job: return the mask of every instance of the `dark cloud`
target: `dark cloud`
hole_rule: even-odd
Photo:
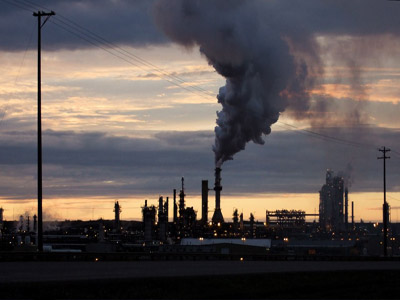
[[[220,166],[224,161],[232,159],[234,155],[244,149],[249,141],[259,144],[264,144],[263,136],[271,133],[271,127],[285,110],[290,109],[292,117],[299,119],[309,119],[314,126],[313,112],[324,109],[324,105],[313,106],[311,91],[317,85],[323,83],[325,65],[322,56],[328,52],[333,52],[337,63],[344,62],[349,70],[347,81],[357,103],[349,114],[350,123],[357,125],[363,122],[361,111],[367,95],[360,68],[364,58],[371,60],[382,56],[382,51],[390,40],[381,36],[398,35],[399,15],[392,10],[400,11],[400,7],[374,0],[362,1],[333,1],[209,1],[159,0],[155,7],[155,17],[157,24],[171,40],[188,48],[196,46],[218,73],[226,79],[226,84],[220,88],[217,98],[223,109],[217,113],[217,125],[215,129],[215,142],[213,147],[216,165]],[[338,44],[338,36],[345,37],[343,45],[333,45],[327,49],[327,41],[333,39]],[[323,35],[326,41],[318,41],[319,35]],[[330,124],[330,119],[325,116],[325,124]],[[381,16],[386,22],[381,22]]]
[[[257,83],[272,85],[272,96],[279,97],[283,85],[293,92],[283,105],[276,104],[275,116],[288,107],[300,119],[310,118],[320,136],[301,131],[274,132],[265,142],[265,148],[249,143],[246,152],[238,153],[236,160],[223,165],[222,180],[224,194],[309,192],[317,194],[324,181],[326,168],[333,168],[336,172],[344,171],[350,162],[354,177],[352,191],[382,191],[382,162],[375,159],[379,154],[376,148],[383,145],[399,151],[400,131],[359,124],[373,119],[375,124],[398,122],[399,104],[370,102],[360,107],[357,101],[367,99],[362,66],[377,66],[386,53],[393,54],[400,29],[400,3],[376,0],[344,0],[194,1],[187,0],[173,12],[177,16],[186,15],[186,24],[181,19],[172,17],[169,21],[178,33],[167,32],[173,40],[187,47],[202,44],[201,51],[222,75],[235,79],[243,76],[252,79],[261,74],[263,81],[251,80],[240,91],[250,95]],[[214,164],[211,149],[213,132],[158,132],[146,138],[123,137],[97,132],[80,133],[76,132],[44,131],[44,196],[60,197],[105,196],[116,197],[143,194],[170,194],[172,189],[179,187],[181,176],[185,176],[188,193],[200,194],[200,179],[212,180]],[[51,19],[61,26],[61,15],[73,20],[116,44],[136,46],[156,45],[168,42],[155,26],[153,19],[153,1],[83,1],[49,0],[36,2],[56,11],[58,15]],[[0,194],[11,199],[35,198],[36,190],[36,131],[25,132],[5,131],[3,126],[0,138]],[[0,51],[23,51],[32,34],[31,50],[35,48],[36,20],[29,12],[1,2],[0,17]],[[130,80],[109,81],[101,80],[86,80],[85,95],[101,95],[112,100],[116,90],[125,96],[143,98],[152,83],[134,83]],[[44,29],[44,48],[50,50],[87,48],[93,46],[61,29],[53,23],[47,23]],[[174,111],[159,109],[115,112],[130,118],[150,113],[153,117],[190,120],[204,116],[208,111],[205,104],[194,112],[188,105]],[[308,98],[308,90],[320,83],[349,84],[353,92],[354,99],[334,99],[324,96]],[[399,152],[392,152],[388,167],[388,191],[399,191]],[[329,59],[350,69],[348,78],[339,73],[327,79],[324,75],[324,58],[328,52]],[[26,119],[7,119],[8,128],[31,128],[36,118],[32,116]],[[353,147],[347,143],[333,142],[323,136],[331,136],[356,142],[365,145]],[[254,64],[244,72],[239,62],[244,58]],[[158,7],[158,17],[165,17],[166,11]],[[322,46],[317,40],[317,35],[325,35]],[[224,47],[214,44],[218,39],[223,39]],[[176,5],[177,1],[169,0],[164,5]],[[69,82],[71,86],[79,85],[77,80]],[[91,118],[93,116],[73,115],[77,117]],[[258,110],[257,105],[251,105],[254,111]],[[238,83],[231,79],[233,88]],[[213,34],[204,35],[205,29]],[[269,125],[277,120],[272,117]],[[176,73],[180,76],[193,74]],[[81,92],[71,91],[75,96]]]
[[[44,148],[44,190],[46,195],[54,197],[89,196],[108,196],[113,197],[132,196],[140,194],[170,194],[173,188],[179,188],[179,178],[185,176],[188,193],[200,195],[200,180],[205,179],[212,181],[214,164],[210,149],[213,139],[213,132],[160,132],[152,135],[148,138],[133,138],[112,136],[100,133],[85,133],[46,131],[43,136]],[[351,162],[354,181],[351,188],[353,192],[381,191],[382,164],[376,158],[379,154],[376,148],[381,145],[392,146],[393,150],[400,149],[400,132],[396,130],[368,127],[369,128],[323,128],[318,133],[347,139],[351,141],[360,141],[360,136],[367,136],[364,147],[352,147],[342,143],[332,142],[322,138],[316,138],[306,132],[278,131],[266,141],[266,147],[261,147],[255,144],[249,144],[247,151],[239,153],[237,160],[225,164],[222,173],[224,194],[259,193],[279,193],[302,192],[317,193],[324,182],[325,171],[329,167],[337,172],[345,170]],[[10,132],[1,134],[0,159],[0,188],[4,197],[21,198],[27,197],[34,198],[36,191],[36,144],[35,135],[31,132],[21,133]],[[387,168],[388,191],[400,190],[399,182],[400,154],[393,152]]]
[[[0,36],[1,40],[0,49],[9,51],[25,49],[27,41],[32,32],[36,30],[36,18],[32,17],[32,12],[45,9],[54,10],[59,16],[53,18],[64,21],[60,16],[65,17],[115,43],[126,45],[140,46],[154,44],[165,43],[166,39],[155,27],[152,15],[154,0],[138,0],[134,1],[122,0],[117,1],[99,0],[46,0],[25,2],[20,0],[10,1],[12,5],[2,1],[0,13]],[[207,3],[204,7],[212,5],[216,15],[238,9],[244,2],[251,7],[254,17],[263,16],[263,22],[267,23],[273,28],[277,28],[284,33],[291,33],[292,37],[298,36],[299,41],[304,38],[304,33],[360,36],[367,35],[393,34],[398,35],[400,31],[400,21],[398,17],[400,9],[399,4],[391,1],[369,0],[327,0],[323,1],[313,0],[233,1],[191,1],[184,1],[190,3],[200,2]],[[45,41],[42,46],[52,50],[63,48],[71,49],[92,47],[90,44],[71,35],[54,25],[47,24],[45,28]],[[198,12],[186,5],[186,13],[194,15]],[[185,39],[194,41],[189,34]],[[182,32],[186,27],[182,24]],[[65,25],[58,20],[59,25]],[[30,48],[36,48],[33,43]]]
[[[75,0],[71,1],[61,0],[54,0],[32,1],[33,6],[22,1],[12,1],[16,6],[1,2],[0,23],[0,49],[8,51],[25,50],[31,33],[36,37],[37,21],[30,12],[46,9],[55,11],[57,15],[51,19],[55,24],[47,23],[43,30],[43,48],[49,50],[88,48],[94,46],[60,28],[57,24],[75,32],[86,37],[88,33],[79,28],[72,29],[73,24],[64,19],[70,20],[112,42],[121,45],[142,46],[158,44],[166,42],[165,38],[156,28],[153,23],[151,12],[153,1],[147,0],[128,1],[124,0],[115,1],[101,0]],[[31,50],[37,46],[34,38],[30,45]]]
[[[400,120],[398,117],[400,113],[400,104],[398,103],[387,102],[368,100],[370,101],[362,101],[349,98],[336,98],[329,96],[319,95],[313,97],[313,103],[312,108],[308,111],[306,116],[311,124],[314,128],[338,126],[343,126],[347,127],[365,125],[366,124],[385,127],[394,127],[398,128],[400,125]],[[293,112],[290,108],[286,112],[290,117]],[[354,115],[355,113],[360,117],[357,120]],[[357,109],[362,106],[361,110]]]

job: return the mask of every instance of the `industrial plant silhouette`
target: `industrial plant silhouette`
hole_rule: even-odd
[[[158,206],[149,205],[146,199],[142,208],[142,222],[121,220],[120,214],[123,209],[117,200],[114,205],[114,220],[98,220],[84,221],[72,220],[48,222],[43,236],[44,252],[85,253],[129,253],[134,257],[157,257],[165,259],[190,256],[206,259],[224,258],[243,259],[244,257],[270,259],[282,257],[311,257],[315,259],[326,257],[378,257],[385,254],[383,247],[382,223],[355,223],[354,202],[351,202],[351,216],[349,216],[349,189],[345,183],[345,178],[334,174],[334,170],[327,170],[325,182],[320,189],[319,214],[298,210],[279,210],[271,211],[266,208],[264,221],[257,221],[253,215],[246,217],[235,208],[231,217],[224,217],[220,206],[223,200],[221,168],[216,168],[214,186],[211,190],[207,180],[201,180],[201,217],[194,208],[186,205],[186,194],[184,182],[182,177],[180,191],[173,189],[172,204],[169,197],[159,196]],[[19,221],[7,221],[0,219],[2,237],[1,244],[3,250],[16,251],[37,251],[37,219],[35,214],[32,226],[30,216],[21,216]],[[388,236],[389,242],[386,255],[393,256],[400,254],[399,250],[398,223],[389,224]],[[209,197],[210,190],[215,192],[215,207],[212,217],[208,217]],[[174,209],[170,215],[170,206]]]

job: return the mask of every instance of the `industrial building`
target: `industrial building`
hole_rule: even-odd
[[[142,221],[121,221],[122,208],[118,201],[113,202],[114,220],[106,220],[47,222],[43,239],[46,251],[56,252],[91,253],[138,253],[138,257],[144,253],[157,253],[162,257],[182,258],[182,256],[218,258],[228,255],[273,255],[379,255],[382,251],[381,239],[382,233],[382,224],[355,223],[353,201],[351,207],[351,227],[348,221],[348,204],[349,192],[342,177],[336,176],[332,170],[327,170],[325,182],[320,191],[320,207],[319,214],[309,214],[302,210],[266,210],[265,221],[257,221],[252,213],[247,216],[235,209],[230,218],[224,217],[221,208],[221,169],[216,167],[214,187],[209,188],[207,179],[201,181],[201,215],[199,218],[193,207],[188,207],[187,203],[184,178],[180,179],[181,190],[173,189],[173,203],[169,202],[169,197],[159,196],[157,205],[149,205],[146,199],[142,208]],[[21,216],[18,221],[0,220],[1,244],[0,251],[35,251],[37,224],[37,218],[33,215],[33,225],[29,216]],[[388,250],[391,255],[400,255],[400,226],[389,226],[389,243]],[[215,192],[215,207],[211,220],[208,216],[208,199],[211,191]],[[170,203],[173,209],[170,217]],[[314,218],[310,223],[308,217]],[[314,219],[319,216],[319,221]]]
[[[344,181],[343,177],[339,176],[334,176],[334,172],[328,169],[326,175],[326,183],[322,187],[320,191],[319,216],[319,220],[321,228],[330,231],[345,230],[345,223],[344,206]]]

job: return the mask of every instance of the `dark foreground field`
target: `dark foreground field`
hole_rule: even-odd
[[[395,260],[357,261],[103,261],[99,260],[92,261],[9,261],[0,263],[0,298],[70,299],[74,298],[83,299],[87,298],[104,299],[132,299],[136,298],[169,299],[293,299],[400,299],[400,261]]]
[[[93,298],[98,299],[112,298],[117,299],[148,298],[165,299],[292,299],[400,299],[400,271],[396,270],[374,271],[344,271],[300,272],[256,274],[222,275],[175,277],[136,278],[83,280],[24,282],[10,282],[0,284],[1,298],[62,299],[74,298],[87,299]]]
[[[67,281],[59,281],[27,283],[13,283],[1,284],[1,298],[62,299],[74,298],[87,299],[93,298],[102,299],[108,298],[119,299],[146,298],[165,299],[299,299],[400,299],[399,271],[335,271],[333,272],[304,272],[234,275],[220,275],[185,277],[141,278],[127,279],[114,279]]]

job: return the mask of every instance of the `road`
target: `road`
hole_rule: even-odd
[[[186,276],[251,274],[270,273],[303,272],[330,271],[356,271],[393,270],[400,271],[400,261],[391,262],[387,261],[371,261],[367,262],[359,261],[258,261],[153,261],[123,262],[99,261],[97,262],[4,262],[0,263],[0,283],[60,281],[131,278],[148,278]]]

